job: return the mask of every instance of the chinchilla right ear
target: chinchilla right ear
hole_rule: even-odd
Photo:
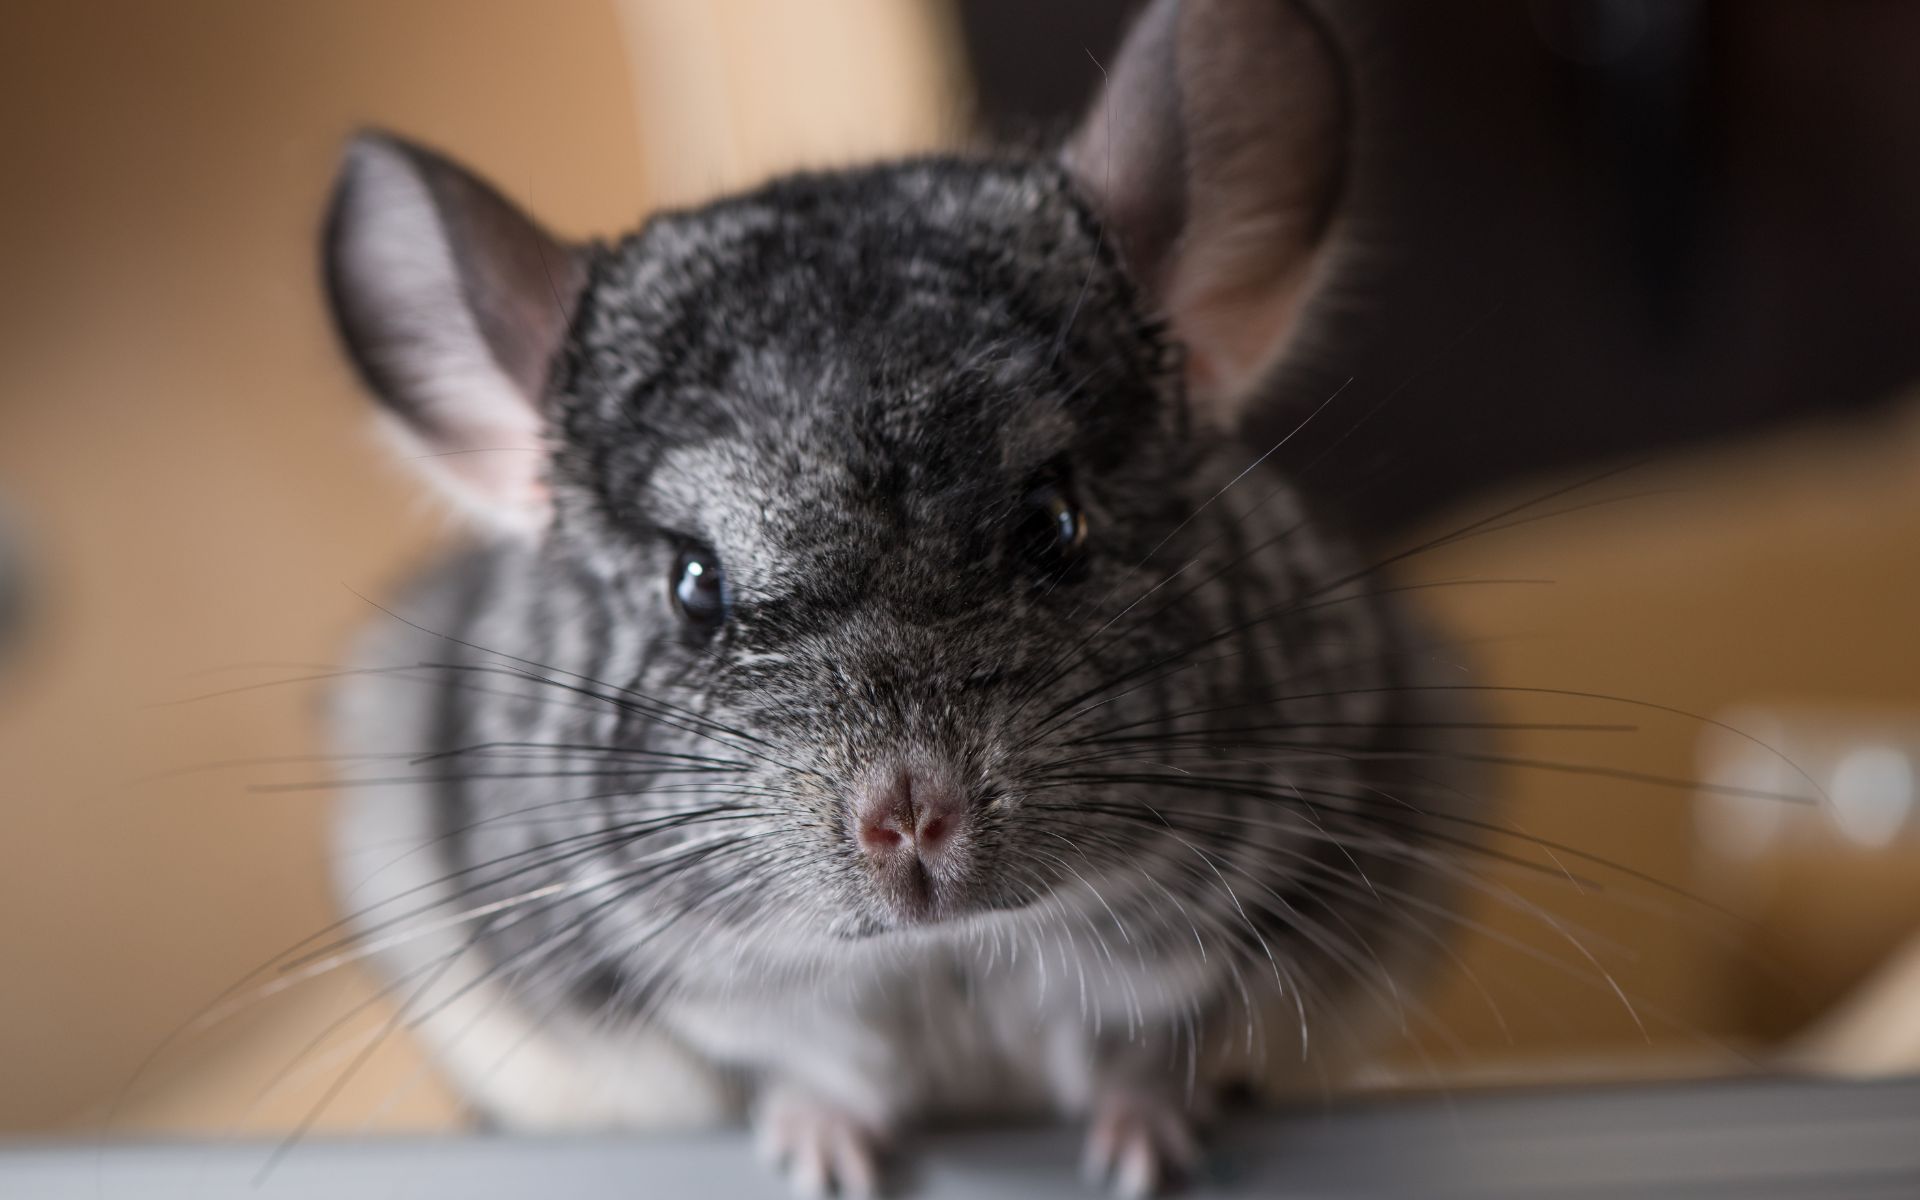
[[[1065,160],[1117,241],[1122,257],[1170,322],[1187,353],[1190,392],[1201,411],[1224,425],[1236,422],[1241,404],[1285,348],[1323,274],[1328,229],[1346,172],[1350,123],[1347,79],[1334,42],[1319,17],[1300,0],[1154,0],[1129,33],[1087,118],[1065,148]]]
[[[525,534],[543,527],[548,517],[545,391],[587,276],[584,252],[553,237],[485,182],[433,151],[383,133],[363,133],[350,142],[336,182],[326,224],[324,274],[334,320],[356,367],[430,475],[495,527]]]

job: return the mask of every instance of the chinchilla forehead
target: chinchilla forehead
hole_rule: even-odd
[[[945,380],[928,386],[879,389],[842,364],[820,371],[818,362],[794,362],[776,351],[742,352],[732,385],[711,403],[731,413],[721,433],[665,446],[645,479],[642,505],[660,527],[726,550],[738,584],[754,583],[741,569],[803,552],[792,535],[804,531],[810,540],[875,543],[932,530],[959,533],[960,527],[995,521],[1031,487],[1033,480],[1071,447],[1076,424],[1036,379],[1042,365],[1025,348],[997,348],[956,365]],[[796,402],[776,421],[755,418],[788,398]]]
[[[657,498],[685,521],[708,501],[690,494],[724,462],[731,482],[833,494],[842,473],[923,472],[935,479],[960,463],[1007,477],[1029,469],[1073,440],[1111,461],[1173,423],[1165,346],[1154,324],[1138,315],[1134,292],[1091,215],[1051,166],[942,159],[889,170],[795,177],[699,211],[665,215],[598,255],[557,385],[560,427],[573,464],[587,463],[610,500]],[[648,479],[671,458],[677,481]],[[720,440],[735,446],[688,455],[680,452]]]

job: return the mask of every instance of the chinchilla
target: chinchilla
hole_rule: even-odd
[[[1349,119],[1338,58],[1313,16],[1290,3],[1160,1],[1129,37],[1087,122],[1056,152],[938,156],[786,178],[694,210],[662,213],[613,242],[559,242],[486,184],[434,152],[384,134],[361,135],[348,149],[326,227],[325,276],[345,348],[412,456],[478,517],[470,546],[420,576],[365,639],[338,708],[342,755],[388,768],[348,788],[339,858],[343,894],[392,981],[395,1001],[482,1112],[515,1127],[674,1127],[745,1113],[803,1188],[872,1192],[880,1150],[916,1121],[1056,1112],[1089,1121],[1088,1168],[1130,1193],[1158,1188],[1194,1164],[1196,1128],[1224,1087],[1337,1068],[1371,1047],[1408,977],[1433,950],[1469,803],[1420,752],[1457,736],[1458,695],[1420,682],[1426,644],[1359,549],[1234,434],[1334,270]]]

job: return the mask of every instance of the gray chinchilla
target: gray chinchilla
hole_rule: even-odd
[[[1318,1070],[1366,1051],[1440,924],[1463,794],[1403,765],[1463,724],[1451,693],[1419,682],[1416,635],[1360,554],[1233,436],[1237,414],[1294,337],[1330,269],[1349,126],[1342,72],[1318,22],[1286,2],[1159,2],[1138,23],[1086,125],[1057,154],[936,157],[785,179],[699,209],[662,214],[613,243],[564,245],[444,157],[389,136],[363,135],[349,149],[327,225],[326,278],[344,345],[413,455],[483,519],[474,546],[424,575],[366,641],[339,707],[340,750],[351,760],[410,762],[405,778],[351,789],[340,852],[342,886],[403,1007],[481,1110],[516,1127],[680,1127],[744,1111],[804,1188],[872,1192],[879,1148],[910,1123],[960,1114],[1076,1113],[1090,1120],[1089,1168],[1126,1191],[1152,1191],[1194,1163],[1193,1129],[1222,1087]]]

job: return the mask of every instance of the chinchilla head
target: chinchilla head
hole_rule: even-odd
[[[1235,410],[1287,343],[1320,276],[1345,143],[1339,78],[1317,28],[1286,4],[1159,4],[1128,44],[1086,126],[1058,156],[938,158],[785,179],[703,208],[660,215],[613,244],[563,245],[485,185],[435,154],[384,136],[351,147],[330,218],[328,282],[347,347],[415,454],[494,529],[485,568],[469,577],[450,651],[487,684],[448,677],[445,760],[495,765],[457,777],[474,862],[565,845],[513,891],[559,880],[577,899],[549,907],[556,927],[591,908],[608,952],[665,922],[787,946],[1078,912],[1149,926],[1174,895],[1218,894],[1220,872],[1313,860],[1299,797],[1335,810],[1354,787],[1353,759],[1315,746],[1372,719],[1390,631],[1377,603],[1356,594],[1351,561],[1233,436]]]

